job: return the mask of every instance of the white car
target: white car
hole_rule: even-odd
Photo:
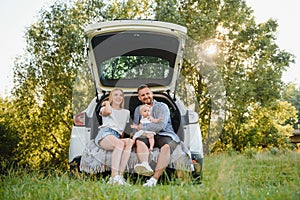
[[[166,22],[146,20],[114,20],[116,21],[101,22],[87,26],[85,31],[87,38],[87,49],[89,65],[94,79],[96,91],[96,96],[85,110],[75,116],[71,136],[69,151],[69,161],[71,170],[75,168],[79,169],[80,160],[88,142],[95,138],[98,132],[98,127],[102,122],[102,118],[98,115],[101,102],[108,97],[109,92],[115,87],[122,88],[125,94],[125,108],[129,109],[132,117],[136,106],[141,104],[137,97],[137,87],[142,84],[147,84],[153,92],[156,100],[164,102],[169,106],[172,120],[173,128],[190,152],[193,162],[196,167],[194,169],[195,175],[201,178],[203,158],[203,153],[202,138],[199,123],[198,114],[188,109],[176,94],[176,89],[183,58],[184,47],[187,36],[187,29],[182,26]]]

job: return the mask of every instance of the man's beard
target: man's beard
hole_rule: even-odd
[[[147,99],[144,104],[151,105],[153,101],[151,100],[153,99]]]

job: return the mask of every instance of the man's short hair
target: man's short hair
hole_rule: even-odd
[[[145,88],[149,88],[149,86],[145,84],[140,85],[137,89],[137,93],[138,92],[143,89]]]

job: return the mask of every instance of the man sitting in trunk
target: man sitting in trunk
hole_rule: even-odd
[[[162,120],[158,123],[154,123],[140,124],[141,115],[139,111],[140,107],[135,108],[134,119],[134,124],[138,124],[137,129],[138,130],[146,130],[155,132],[156,134],[154,137],[154,147],[158,147],[160,149],[160,153],[157,162],[154,172],[153,171],[149,164],[148,157],[149,159],[149,151],[148,149],[150,145],[148,138],[136,138],[136,152],[140,163],[135,165],[134,169],[136,173],[147,176],[154,175],[142,186],[147,186],[151,187],[156,185],[157,181],[164,171],[168,165],[171,158],[171,154],[175,149],[178,144],[179,144],[180,140],[174,131],[171,123],[170,112],[169,108],[165,103],[157,101],[153,99],[153,94],[150,88],[146,85],[141,85],[138,89],[138,98],[143,104],[147,104],[152,109],[151,113],[152,117],[158,119]]]

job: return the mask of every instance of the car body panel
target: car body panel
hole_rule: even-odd
[[[83,151],[86,146],[87,142],[90,140],[90,136],[91,128],[75,126],[73,126],[72,129],[70,142],[69,151],[69,159],[70,163],[74,158],[81,156]]]

